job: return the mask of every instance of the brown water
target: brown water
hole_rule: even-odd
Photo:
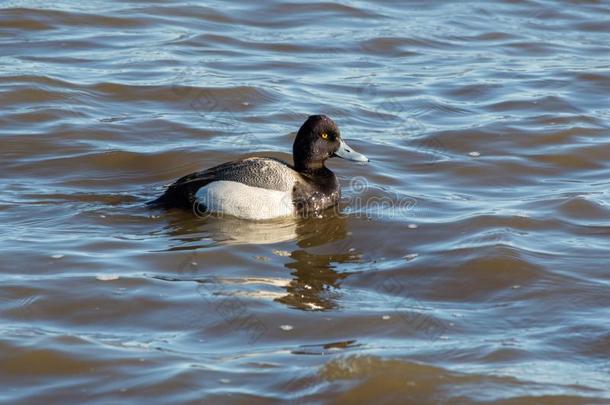
[[[610,402],[610,242],[610,4],[606,1],[389,1],[296,2],[62,1],[13,0],[0,2],[0,253],[0,401],[8,403],[146,401],[150,403],[364,403],[428,403],[593,404]],[[343,186],[342,212],[318,218],[257,223],[233,219],[197,218],[188,212],[149,210],[142,205],[180,175],[253,153],[289,159],[294,133],[309,113],[325,113],[334,118],[354,148],[372,158],[369,165],[330,161]]]

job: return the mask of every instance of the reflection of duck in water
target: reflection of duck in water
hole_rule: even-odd
[[[222,243],[233,244],[267,244],[278,243],[298,239],[297,228],[298,222],[296,218],[291,217],[274,219],[274,220],[255,222],[226,217],[227,218],[208,218],[206,222],[206,231],[212,239]]]
[[[309,253],[304,250],[299,250],[292,253],[291,258],[296,261],[285,265],[292,270],[293,279],[286,285],[287,294],[276,299],[276,301],[298,309],[307,310],[328,310],[336,307],[336,301],[338,297],[341,280],[347,277],[349,273],[339,273],[333,269],[335,263],[341,263],[355,261],[352,254],[330,255],[318,255]]]
[[[323,218],[289,218],[260,222],[252,222],[236,219],[210,217],[195,223],[186,216],[176,217],[170,227],[170,233],[180,240],[180,245],[170,250],[193,250],[193,256],[186,259],[181,267],[188,271],[192,271],[190,265],[192,261],[203,262],[196,257],[196,250],[212,243],[232,244],[253,243],[275,243],[285,240],[295,240],[299,248],[281,255],[292,260],[283,265],[290,270],[292,278],[280,283],[271,279],[267,282],[262,278],[252,274],[252,279],[225,280],[219,275],[213,281],[235,285],[250,283],[255,279],[262,284],[285,288],[286,293],[276,297],[275,301],[301,310],[323,310],[335,308],[341,282],[349,273],[334,270],[343,263],[359,263],[360,255],[356,252],[352,252],[346,242],[348,217],[340,216],[330,211]],[[202,239],[206,239],[209,243],[202,243]]]
[[[298,239],[297,231],[299,218],[295,217],[280,218],[264,221],[246,221],[233,217],[220,218],[211,216],[199,221],[192,221],[192,217],[177,213],[181,215],[168,215],[169,223],[167,234],[171,236],[180,242],[178,247],[171,248],[171,250],[189,250],[217,244],[237,245],[242,244],[271,244],[291,241]]]
[[[331,218],[304,220],[297,229],[299,234],[298,245],[302,248],[292,252],[289,257],[295,261],[285,264],[285,267],[291,269],[293,278],[286,287],[287,293],[286,295],[276,299],[276,301],[302,310],[324,310],[335,308],[341,281],[350,274],[346,272],[337,272],[334,268],[343,263],[355,263],[360,261],[359,254],[355,252],[349,252],[349,247],[342,243],[347,236],[346,225],[346,218],[335,216]],[[328,250],[332,251],[328,253],[313,253],[311,248],[323,246]]]
[[[273,244],[295,240],[301,247],[316,246],[345,238],[345,219],[332,210],[328,210],[315,218],[288,217],[272,219],[263,221],[247,221],[233,217],[224,217],[209,216],[199,221],[192,221],[192,218],[179,212],[175,212],[166,217],[169,221],[168,234],[183,242],[193,243],[189,246],[180,246],[177,250],[189,249],[206,246],[211,243],[201,243],[206,240],[213,243],[230,244]],[[342,232],[333,232],[332,229],[338,229],[343,228]]]

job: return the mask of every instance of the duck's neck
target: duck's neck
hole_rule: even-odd
[[[307,164],[299,162],[295,162],[295,170],[301,173],[316,176],[325,176],[333,174],[324,164],[324,162],[308,162]]]

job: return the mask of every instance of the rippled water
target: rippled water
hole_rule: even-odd
[[[0,401],[14,403],[131,400],[160,402],[253,403],[355,403],[374,400],[385,403],[496,402],[515,404],[606,403],[610,400],[609,260],[610,212],[610,4],[605,1],[382,1],[302,2],[58,1],[0,1],[0,252]],[[196,218],[189,212],[149,210],[142,205],[180,175],[253,153],[290,159],[291,143],[298,126],[313,112],[333,116],[352,146],[373,160],[366,166],[333,160],[329,164],[343,182],[342,212],[318,218],[257,223],[232,219]]]

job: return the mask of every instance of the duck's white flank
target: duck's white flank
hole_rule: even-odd
[[[242,183],[231,181],[214,181],[198,190],[196,194],[197,202],[204,206],[211,212],[235,216],[241,218],[259,220],[295,215],[295,211],[292,199],[292,193],[249,186]]]

